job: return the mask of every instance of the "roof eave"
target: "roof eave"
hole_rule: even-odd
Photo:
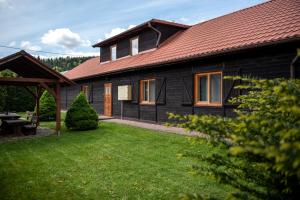
[[[247,50],[259,47],[265,47],[279,44],[291,42],[296,41],[300,41],[300,35],[295,37],[290,37],[283,40],[279,40],[255,44],[241,47],[233,48],[221,51],[216,51],[211,53],[203,54],[198,54],[188,57],[166,61],[150,64],[136,66],[132,68],[127,68],[120,70],[111,71],[106,73],[96,74],[72,79],[70,80],[77,81],[104,76],[121,73],[131,71],[141,70],[142,69],[155,67],[160,66],[175,64],[183,62],[190,61],[198,59],[202,59],[207,58],[211,56],[221,56],[226,55],[231,53],[235,53],[241,51]]]
[[[179,28],[186,29],[192,26],[189,25],[181,24],[173,22],[163,21],[165,20],[153,19],[152,19],[148,21],[134,27],[125,31],[110,38],[104,40],[93,45],[91,46],[94,47],[100,47],[107,44],[112,42],[120,38],[122,38],[126,36],[139,31],[145,28],[147,28],[149,23],[155,23],[162,24],[170,26],[175,26]]]

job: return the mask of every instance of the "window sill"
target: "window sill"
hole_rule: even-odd
[[[223,106],[222,103],[197,103],[193,105],[196,107],[222,107]]]
[[[155,103],[147,102],[141,102],[140,105],[155,105]]]

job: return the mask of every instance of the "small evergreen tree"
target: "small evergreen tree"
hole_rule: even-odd
[[[98,126],[98,116],[96,112],[90,105],[87,101],[86,97],[85,97],[84,93],[80,92],[80,94],[79,94],[71,105],[67,112],[65,120],[65,124],[68,129],[79,130],[87,130],[96,129]]]
[[[45,90],[42,95],[40,99],[40,120],[43,121],[52,121],[56,119],[56,103],[54,98],[49,92]]]
[[[210,144],[222,147],[224,151],[220,153],[213,153],[209,155],[202,155],[195,152],[186,152],[184,156],[191,156],[197,158],[201,162],[206,162],[208,167],[204,167],[195,165],[193,169],[202,174],[211,174],[216,177],[219,182],[233,186],[237,190],[231,194],[230,199],[295,199],[299,198],[300,192],[300,89],[300,80],[286,80],[282,79],[264,80],[254,80],[247,78],[235,77],[244,83],[235,89],[245,90],[245,94],[232,99],[231,102],[239,107],[235,110],[237,117],[232,118],[217,116],[205,115],[195,116],[197,115],[182,116],[170,114],[170,118],[178,121],[181,127],[202,132],[209,136],[207,140]]]

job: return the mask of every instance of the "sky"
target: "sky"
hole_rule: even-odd
[[[0,0],[0,20],[1,24],[0,37],[0,58],[19,51],[19,49],[4,48],[3,46],[23,49],[36,56],[44,57],[73,56],[84,56],[99,55],[99,49],[91,47],[93,44],[154,18],[172,21],[180,23],[192,25],[248,7],[264,2],[266,0],[81,0]],[[45,53],[45,51],[56,53],[58,54]]]

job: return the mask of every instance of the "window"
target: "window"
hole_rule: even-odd
[[[113,45],[112,47],[111,45],[111,60],[116,60],[117,58],[117,45]]]
[[[153,79],[149,79],[151,80],[142,80],[140,84],[140,88],[141,92],[140,94],[141,104],[155,104],[155,80]]]
[[[132,38],[131,41],[131,55],[135,55],[139,53],[138,44],[139,46],[138,40],[139,42],[138,37],[134,37],[136,38]]]
[[[81,90],[85,95],[88,101],[88,95],[89,97],[88,90],[88,85],[83,85],[81,89]]]
[[[196,74],[195,77],[195,105],[212,106],[221,106],[222,104],[222,72],[212,72],[210,73],[206,73]]]
[[[105,87],[105,94],[109,95],[110,93],[111,95],[111,87]]]

